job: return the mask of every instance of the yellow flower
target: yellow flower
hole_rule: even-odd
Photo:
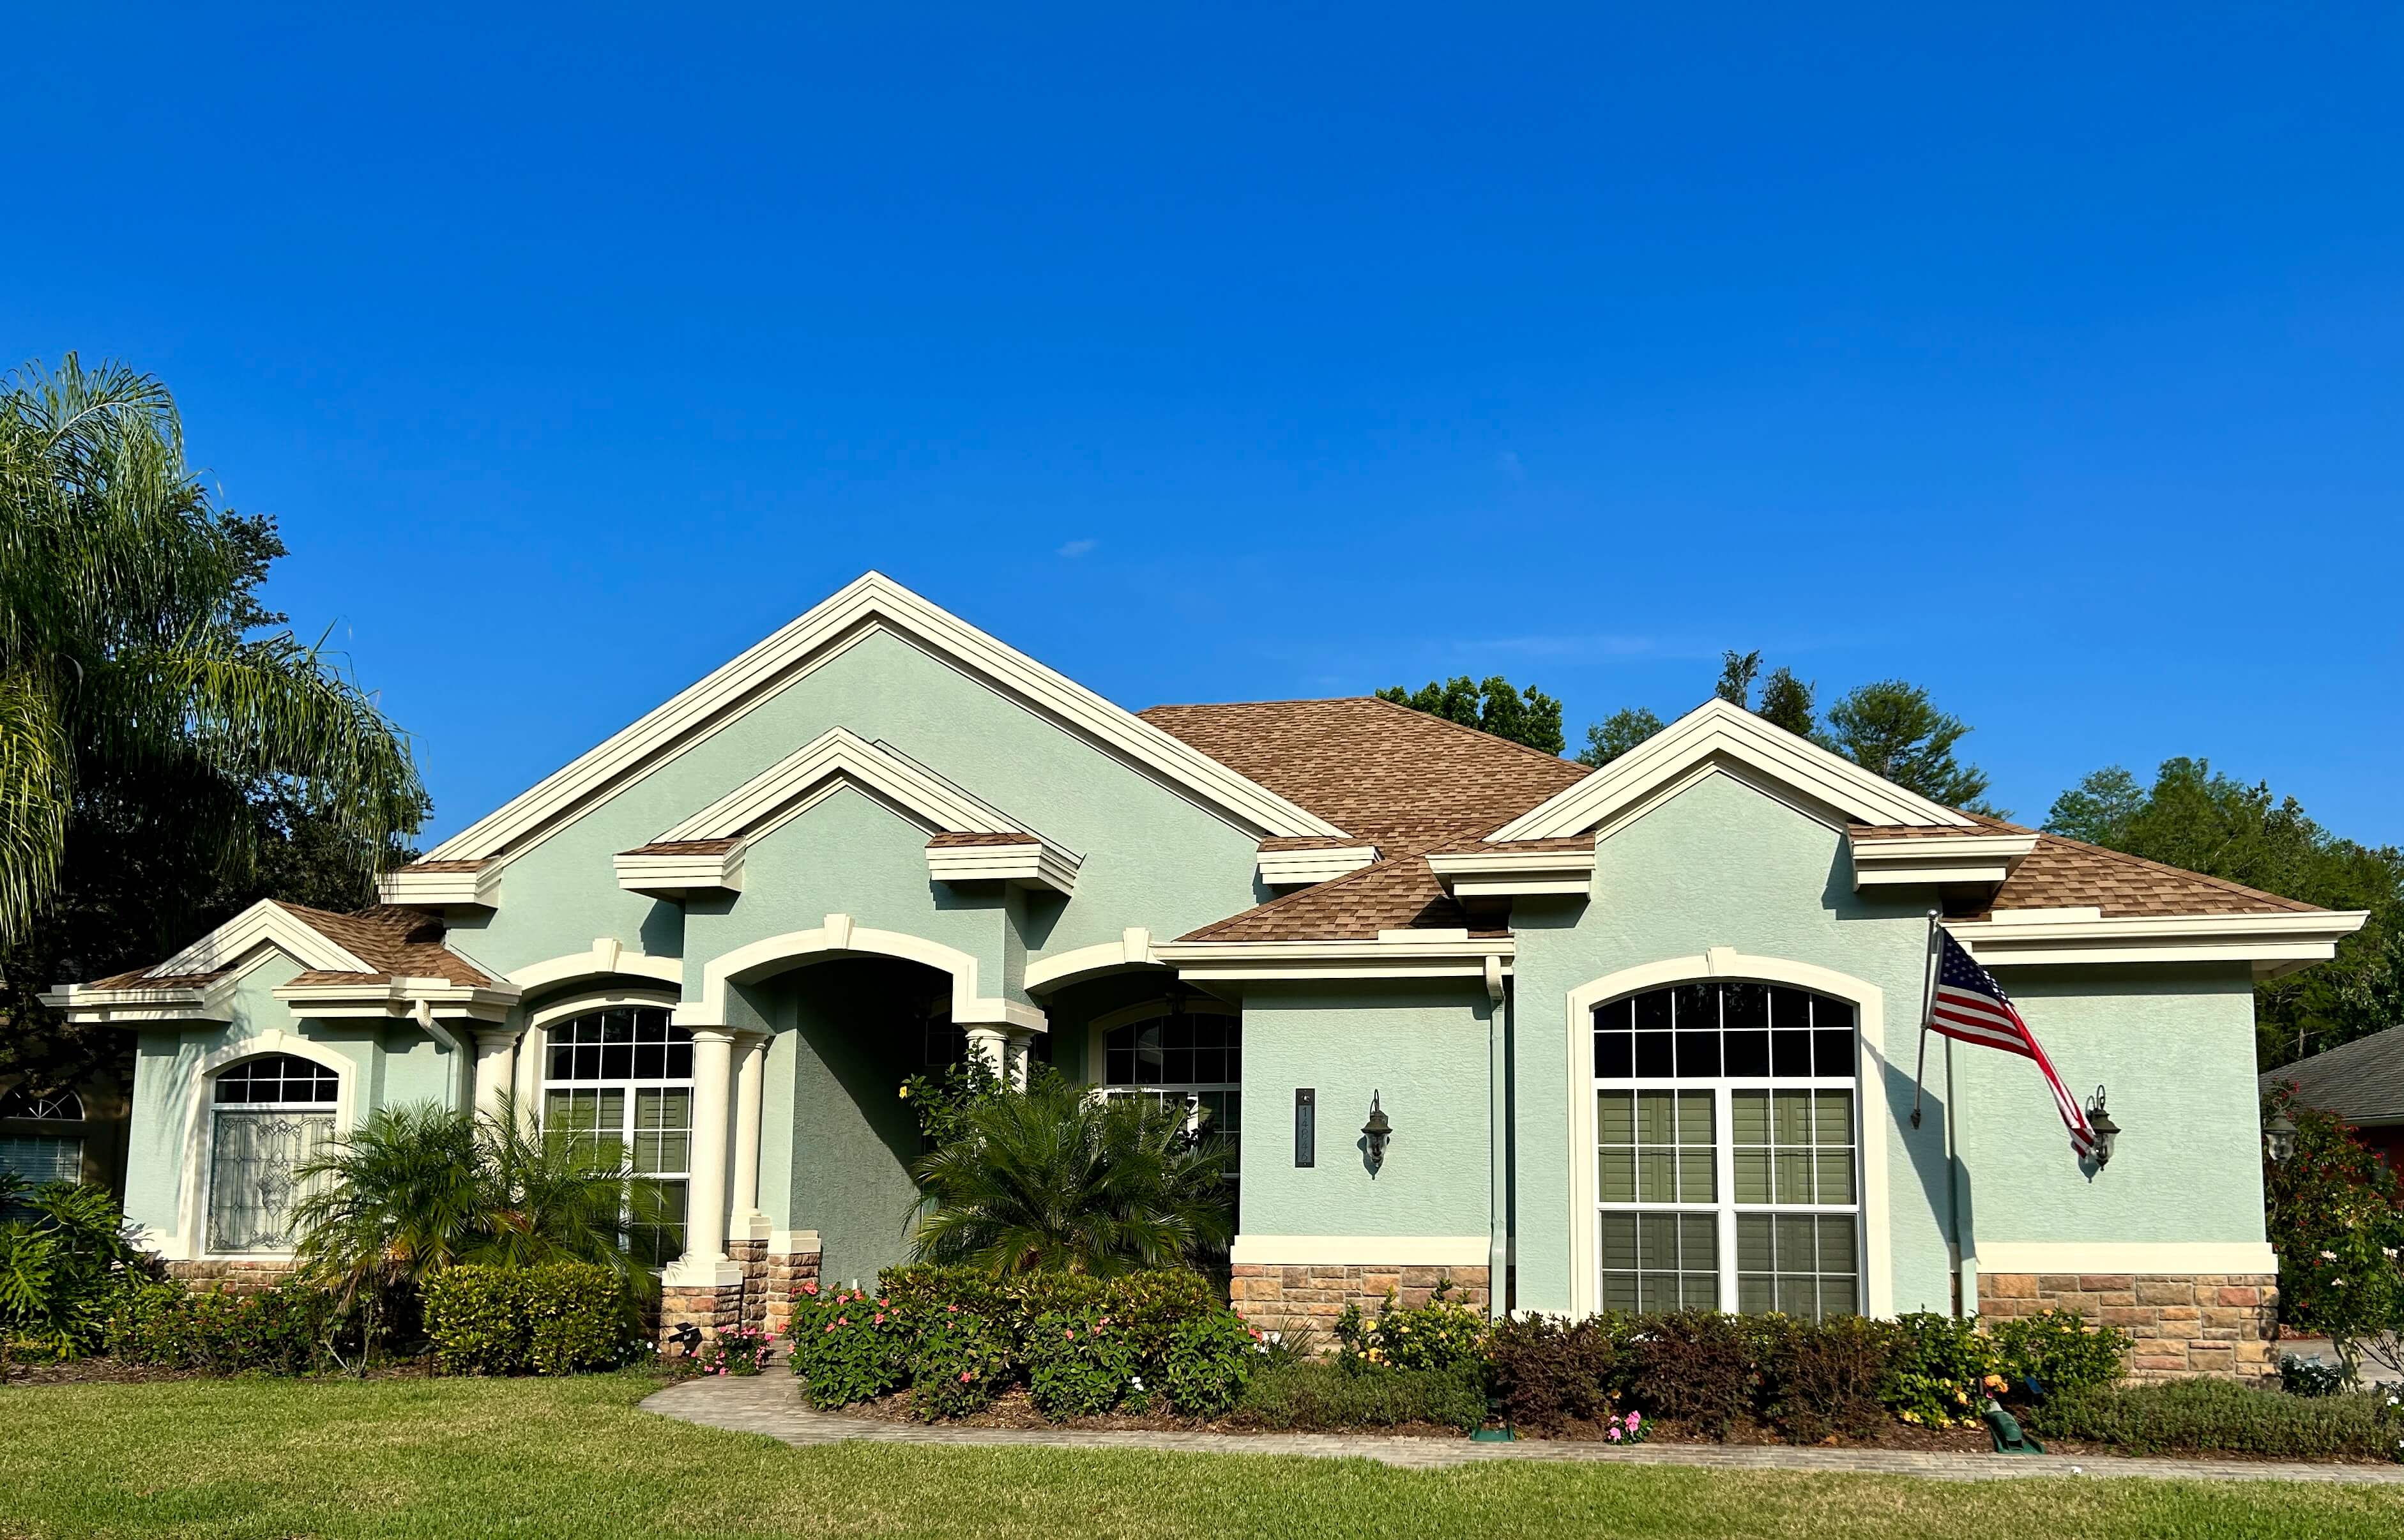
[[[908,1085],[903,1085],[899,1091],[899,1097],[906,1099],[910,1094]]]

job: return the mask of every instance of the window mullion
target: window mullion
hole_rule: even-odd
[[[1719,1295],[1721,1310],[1734,1312],[1737,1302],[1737,1274],[1732,1101],[1732,1090],[1724,1081],[1713,1087],[1716,1126],[1714,1161],[1718,1199],[1715,1219],[1719,1239]]]

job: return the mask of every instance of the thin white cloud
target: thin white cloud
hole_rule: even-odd
[[[1057,548],[1056,554],[1065,558],[1073,559],[1083,556],[1097,548],[1099,542],[1093,539],[1078,539],[1069,540]]]

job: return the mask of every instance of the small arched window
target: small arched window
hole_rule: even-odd
[[[1793,987],[1754,982],[1712,980],[1677,985],[1607,1002],[1594,1010],[1593,1053],[1601,1303],[1606,1309],[1707,1309],[1816,1318],[1862,1309],[1856,1013],[1851,1002]]]
[[[81,1122],[85,1120],[83,1105],[78,1095],[72,1090],[36,1092],[28,1087],[18,1087],[0,1097],[0,1120]]]
[[[341,1074],[334,1069],[294,1055],[268,1054],[243,1059],[217,1073],[212,1091],[207,1232],[208,1250],[217,1254],[288,1252],[292,1244],[291,1210],[302,1192],[299,1171],[310,1160],[324,1153],[333,1138]]]
[[[17,1176],[29,1189],[54,1182],[80,1182],[83,1175],[84,1141],[79,1133],[26,1128],[23,1125],[77,1123],[84,1121],[84,1109],[78,1097],[71,1089],[41,1093],[21,1085],[0,1096],[0,1123],[13,1122],[17,1127],[0,1130],[0,1171]]]

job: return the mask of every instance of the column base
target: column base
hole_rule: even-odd
[[[744,1276],[740,1264],[722,1256],[706,1259],[688,1257],[681,1257],[664,1270],[661,1281],[664,1289],[717,1288],[742,1283]]]

